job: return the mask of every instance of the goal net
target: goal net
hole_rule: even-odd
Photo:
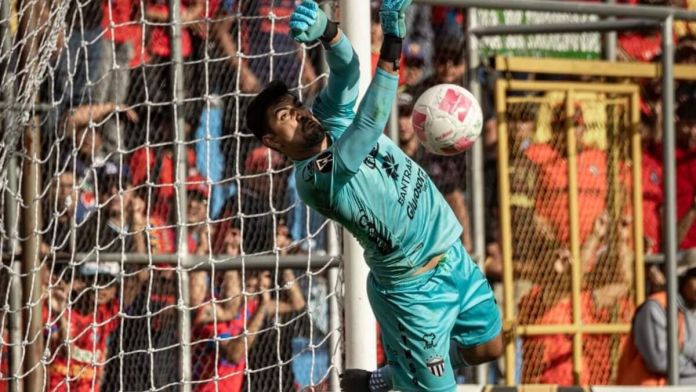
[[[182,0],[178,13],[164,0],[87,0],[83,1],[3,0],[0,22],[2,49],[0,54],[2,125],[0,156],[1,229],[0,248],[0,392],[21,384],[37,386],[36,390],[151,391],[245,391],[328,390],[339,361],[341,283],[335,227],[299,202],[291,161],[260,145],[244,126],[244,111],[251,98],[270,80],[282,80],[304,101],[311,102],[326,79],[318,46],[298,46],[289,35],[289,18],[296,2],[289,0]]]

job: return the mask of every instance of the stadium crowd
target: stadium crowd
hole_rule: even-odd
[[[43,310],[50,391],[110,391],[126,385],[129,390],[176,390],[179,382],[181,302],[191,309],[192,373],[194,391],[243,391],[298,390],[323,379],[329,372],[327,276],[293,269],[191,270],[187,284],[176,264],[156,262],[147,266],[109,261],[66,264],[75,253],[170,255],[174,261],[183,243],[190,254],[223,260],[258,254],[327,254],[327,233],[323,218],[310,211],[297,199],[291,162],[258,143],[243,128],[244,109],[250,98],[271,80],[280,79],[310,103],[324,81],[319,47],[304,50],[291,39],[287,18],[294,10],[295,0],[183,0],[181,8],[184,102],[173,95],[168,2],[163,0],[96,0],[70,3],[65,26],[40,96],[54,108],[42,117],[43,180],[48,193],[44,199],[41,231],[42,281],[50,299]],[[588,283],[581,291],[584,323],[633,322],[634,329],[619,353],[611,335],[587,335],[583,349],[585,371],[579,381],[572,377],[572,336],[550,335],[519,338],[517,380],[524,383],[583,384],[648,381],[663,384],[666,370],[664,275],[658,264],[645,267],[650,301],[636,309],[631,300],[633,249],[632,215],[628,206],[618,219],[610,219],[607,147],[592,137],[593,108],[581,105],[576,112],[580,213],[581,268]],[[539,107],[524,112],[510,124],[513,231],[534,244],[514,254],[518,309],[519,324],[572,324],[569,271],[571,267],[565,122],[556,106],[544,115]],[[416,98],[429,87],[442,83],[465,84],[467,76],[479,78],[483,87],[486,217],[485,273],[492,283],[501,282],[502,270],[497,183],[497,119],[492,97],[495,74],[486,69],[466,76],[464,10],[415,4],[409,11],[409,33],[404,46],[398,107],[399,146],[429,173],[463,225],[462,243],[472,250],[465,153],[451,158],[430,154],[419,144],[410,120]],[[661,252],[662,191],[660,90],[657,81],[643,79],[641,104],[643,211],[646,254]],[[696,90],[691,83],[679,83],[676,102],[678,243],[681,250],[696,248]],[[696,384],[696,251],[687,251],[680,261],[680,366],[682,382]],[[621,61],[656,61],[660,55],[659,34],[621,33],[617,48]],[[696,26],[678,23],[675,36],[677,63],[696,64]],[[187,216],[178,217],[175,139],[185,146]],[[373,70],[382,38],[378,19],[372,19]],[[8,345],[4,345],[0,360],[0,392],[6,391]],[[187,238],[177,240],[177,223],[185,219]],[[618,372],[612,372],[608,358],[620,358]],[[622,187],[630,189],[630,176],[620,173]],[[621,373],[642,364],[644,373]],[[540,75],[524,74],[514,77],[540,80]],[[538,137],[543,121],[549,137]],[[0,293],[9,283],[0,276]]]

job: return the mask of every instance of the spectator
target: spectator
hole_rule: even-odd
[[[130,185],[128,173],[124,168],[120,168],[109,162],[98,171],[97,190],[98,209],[90,214],[78,230],[77,252],[95,252],[97,246],[100,252],[115,253],[127,252],[146,253],[146,241],[144,233],[146,222],[145,202],[135,195]]]
[[[215,17],[210,29],[211,39],[207,50],[212,54],[210,58],[224,60],[212,62],[207,66],[213,67],[210,71],[212,78],[203,78],[210,81],[212,91],[217,94],[226,94],[237,90],[237,72],[239,72],[239,91],[249,93],[256,92],[259,88],[259,80],[250,68],[247,60],[240,57],[236,39],[239,21],[235,18],[237,14],[236,1],[220,1],[217,12],[213,9],[209,10]],[[208,5],[211,9],[216,2],[212,2]],[[204,54],[199,54],[199,58],[205,58]]]
[[[642,143],[643,149],[641,158],[642,166],[643,213],[643,223],[645,239],[645,249],[646,253],[659,253],[661,249],[662,219],[661,213],[663,200],[663,175],[661,157],[661,152],[658,150],[660,146],[658,139],[658,118],[645,113],[641,115],[641,121],[639,125],[642,136]]]
[[[666,292],[662,291],[651,296],[637,310],[632,325],[631,333],[625,344],[618,366],[617,385],[667,386],[667,365],[668,361],[667,342],[667,297]],[[696,250],[690,250],[683,255],[679,262],[678,270],[679,282],[678,313],[679,353],[679,385],[696,385]]]
[[[188,176],[187,183],[187,196],[188,200],[187,217],[187,224],[189,225],[188,238],[188,249],[190,253],[201,256],[207,255],[211,253],[211,242],[215,234],[208,219],[208,202],[210,194],[210,190],[202,176],[198,175]],[[190,273],[190,305],[195,307],[201,304],[205,298],[205,292],[206,286],[205,281],[208,274],[204,271],[194,271]]]
[[[680,86],[677,96],[676,124],[677,140],[676,158],[677,162],[677,217],[678,221],[677,234],[677,242],[681,249],[696,248],[696,110],[696,86],[690,83]]]
[[[429,72],[432,66],[431,61],[435,36],[431,19],[431,6],[425,5],[411,5],[408,9],[406,13],[407,34],[403,42],[404,51],[413,55],[420,55],[424,61],[424,68],[425,72]]]
[[[264,146],[259,146],[250,151],[245,159],[244,170],[245,176],[240,182],[239,194],[227,200],[223,216],[233,218],[233,226],[239,228],[242,233],[242,250],[244,254],[267,252],[274,251],[275,233],[279,218],[283,218],[282,212],[288,209],[286,197],[286,187],[290,170],[285,170],[286,164],[283,157],[278,153]]]
[[[319,86],[315,82],[317,75],[311,61],[304,61],[303,49],[290,37],[289,18],[295,7],[295,0],[256,0],[242,2],[239,7],[242,13],[247,17],[239,21],[243,53],[250,57],[249,65],[261,84],[265,84],[273,80],[283,80],[290,88],[301,87],[307,89],[302,91],[303,98],[314,94]]]
[[[104,52],[103,56],[106,66],[104,77],[98,85],[97,93],[100,98],[100,102],[111,102],[118,105],[123,105],[126,101],[130,80],[131,69],[140,66],[144,61],[144,51],[142,47],[142,28],[140,22],[140,2],[136,0],[102,0],[102,20],[101,27],[107,31],[104,37]],[[104,126],[103,134],[106,147],[110,151],[116,151],[121,142],[121,148],[125,148],[125,139],[127,135],[123,134],[124,124],[119,123],[115,117],[108,120]],[[113,64],[114,68],[110,69]]]
[[[428,68],[425,60],[430,58],[422,48],[418,46],[406,46],[403,52],[402,61],[402,70],[400,73],[400,80],[401,88],[404,89],[414,88],[420,84],[424,79],[427,76]]]
[[[70,165],[65,167],[63,172],[57,175],[57,182],[56,186],[50,186],[50,194],[48,198],[48,203],[44,204],[42,209],[44,229],[44,234],[41,238],[41,254],[47,254],[61,252],[69,252],[72,240],[71,234],[74,230],[74,224],[80,224],[84,217],[86,208],[80,201],[77,187],[75,186],[74,175]],[[82,210],[81,217],[76,217],[77,209]]]
[[[74,179],[78,184],[80,198],[78,203],[77,218],[79,223],[84,220],[85,207],[89,209],[94,207],[94,198],[96,190],[96,178],[97,172],[107,161],[120,166],[119,156],[109,151],[103,143],[102,130],[103,121],[118,113],[122,110],[120,106],[112,103],[102,103],[104,104],[83,105],[70,110],[64,114],[65,131],[68,138],[72,139],[72,147],[62,153],[61,166],[69,165],[74,171]],[[132,110],[123,110],[130,122],[138,122],[138,115]]]
[[[155,147],[147,146],[136,148],[129,160],[133,185],[139,187],[146,183],[150,183],[156,185],[148,190],[148,197],[152,200],[150,206],[150,217],[155,216],[160,221],[169,223],[175,196],[175,157],[173,149],[173,132],[170,122],[163,122],[158,124],[157,132],[153,133],[154,138],[149,140],[149,143],[156,143]],[[188,168],[196,168],[196,154],[194,149],[190,147],[186,149],[185,159]],[[190,132],[190,127],[186,125],[184,131],[186,133]],[[189,174],[196,174],[196,171]]]
[[[433,53],[432,61],[435,72],[420,84],[404,91],[410,93],[416,100],[426,90],[431,87],[443,83],[455,84],[463,86],[465,82],[466,67],[465,58],[465,44],[463,36],[453,35],[447,35],[443,36],[439,36],[435,44],[435,49]]]
[[[630,301],[629,288],[633,278],[631,268],[634,257],[631,251],[631,221],[618,222],[617,231],[619,235],[618,251],[613,253],[607,249],[610,239],[606,237],[611,223],[606,215],[597,219],[580,255],[583,281],[579,299],[583,324],[620,322],[631,314],[633,308]],[[522,337],[522,382],[536,384],[585,385],[610,383],[611,372],[606,358],[611,358],[612,343],[611,338],[605,335],[583,336],[583,371],[579,379],[574,379],[572,357],[573,350],[572,335],[553,335]],[[520,299],[518,322],[522,325],[573,324],[570,269],[574,261],[569,248],[561,247],[553,251],[553,259],[550,263],[541,258],[533,265],[529,265],[523,276],[533,277],[535,285]],[[539,254],[544,255],[547,250],[540,250]]]
[[[439,6],[434,6],[432,9],[432,23],[436,38],[436,42],[440,39],[436,37],[449,36],[464,36],[465,18],[464,10],[462,8],[458,8]]]
[[[124,281],[124,291],[122,296],[118,295],[120,268],[117,262],[85,262],[79,269],[79,273],[71,282],[61,281],[51,292],[50,309],[47,322],[50,327],[49,348],[53,353],[54,358],[48,367],[48,384],[50,392],[75,391],[100,391],[107,357],[107,342],[118,325],[120,311],[128,307],[134,298],[133,294],[144,281],[141,273]],[[123,298],[123,304],[119,303],[119,298]]]
[[[102,1],[95,0],[84,2],[69,2],[64,29],[59,29],[59,50],[54,82],[53,80],[51,99],[63,104],[61,110],[88,104],[94,104],[104,102],[105,97],[101,91],[97,91],[93,86],[101,81],[109,65],[105,52],[111,49],[101,37],[102,31]]]
[[[426,171],[455,213],[463,228],[462,241],[465,247],[472,250],[471,233],[467,208],[463,193],[465,172],[465,153],[454,156],[439,156],[425,151],[418,141],[410,119],[414,104],[413,97],[407,93],[401,93],[398,99],[399,113],[398,117],[400,146],[405,152],[410,157]]]
[[[275,315],[277,311],[280,315],[304,308],[304,301],[298,285],[292,285],[289,290],[290,303],[273,299],[269,272],[247,272],[243,295],[239,271],[225,271],[220,289],[213,290],[222,297],[205,303],[197,312],[194,322],[194,334],[205,343],[198,346],[196,354],[200,359],[194,373],[197,379],[204,382],[196,389],[197,392],[222,390],[231,392],[240,391],[245,380],[246,359],[253,354],[249,350],[256,351],[256,347],[264,344],[258,340],[265,341],[265,336],[270,334],[270,329],[263,328],[267,318]],[[291,285],[295,278],[290,271],[286,269],[284,276]],[[272,343],[259,349],[266,351],[276,343]],[[213,339],[221,339],[221,343],[207,343]],[[222,379],[216,383],[213,379],[216,375]]]
[[[140,272],[147,283],[130,290],[134,298],[131,306],[123,308],[125,315],[109,343],[113,352],[128,353],[122,360],[114,358],[110,361],[105,375],[106,381],[103,385],[104,392],[115,392],[125,390],[148,390],[155,387],[158,391],[169,392],[178,391],[178,383],[180,379],[180,368],[171,364],[180,363],[180,339],[178,331],[178,311],[176,307],[179,289],[178,277],[174,267],[158,265]],[[164,233],[169,229],[161,228],[157,231]],[[155,255],[156,249],[152,249]]]
[[[535,226],[547,239],[567,244],[569,240],[570,230],[568,207],[569,203],[568,188],[567,146],[565,125],[562,105],[558,105],[553,110],[551,121],[551,140],[541,142],[537,133],[537,141],[525,151],[525,155],[535,166],[538,173],[535,191]],[[586,128],[582,110],[576,106],[575,131],[578,149],[577,160],[578,188],[578,201],[584,212],[579,215],[579,223],[580,241],[583,242],[591,231],[595,221],[604,212],[607,192],[607,159],[605,151],[586,143],[583,137]]]
[[[295,391],[291,362],[292,354],[292,329],[297,322],[298,312],[304,310],[306,303],[292,269],[280,270],[282,277],[273,278],[270,271],[261,271],[253,274],[251,280],[247,284],[246,291],[253,293],[270,294],[275,297],[271,303],[269,312],[262,329],[264,332],[257,337],[256,345],[248,352],[249,372],[247,376],[245,389],[253,391]]]

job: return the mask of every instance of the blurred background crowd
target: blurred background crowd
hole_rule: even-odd
[[[188,253],[220,260],[252,255],[327,254],[327,223],[298,200],[291,161],[260,145],[243,127],[244,110],[250,99],[271,80],[282,80],[309,104],[326,82],[320,46],[300,47],[289,36],[288,18],[295,6],[295,0],[183,0],[181,8],[184,100],[175,105],[168,2],[161,0],[95,0],[68,2],[66,19],[38,98],[52,108],[40,116],[43,195],[41,236],[42,280],[50,299],[44,308],[46,346],[50,352],[49,391],[117,390],[123,384],[130,390],[175,390],[179,381],[179,303],[183,285],[175,263],[159,263],[122,269],[119,260],[67,264],[75,253],[175,255],[178,249],[177,222],[186,222]],[[277,268],[273,270],[191,271],[188,286],[192,325],[192,375],[196,391],[242,391],[298,390],[326,377],[330,363],[327,295],[332,291],[323,272]],[[467,75],[464,9],[415,5],[409,8],[398,99],[398,141],[403,150],[427,171],[463,225],[462,243],[472,251],[466,153],[448,158],[427,153],[418,142],[410,120],[414,102],[423,91],[437,83],[467,84],[467,78],[478,78],[483,88],[486,219],[486,250],[482,264],[491,283],[501,282],[502,270],[497,184],[498,124],[493,98],[496,73],[486,67]],[[509,124],[513,161],[511,191],[514,224],[527,227],[535,243],[514,256],[516,277],[532,276],[516,297],[521,324],[571,323],[568,273],[570,265],[566,146],[558,113],[527,110]],[[590,323],[614,320],[631,320],[636,309],[630,302],[632,241],[644,241],[646,254],[661,252],[662,172],[660,85],[658,80],[635,80],[641,87],[642,174],[644,239],[632,239],[632,214],[623,214],[613,229],[606,201],[608,161],[606,147],[592,139],[592,108],[577,110],[581,259],[583,273],[616,277],[612,282],[583,290],[583,307],[592,308]],[[696,90],[692,83],[678,83],[676,108],[678,244],[682,251],[696,247]],[[577,382],[572,375],[571,338],[556,335],[519,339],[518,381],[570,385]],[[659,33],[620,33],[617,50],[620,61],[652,62],[661,58]],[[696,64],[696,25],[676,24],[676,63]],[[177,217],[175,139],[183,140],[186,165],[186,217]],[[585,343],[587,366],[619,355],[602,335]],[[684,309],[693,309],[696,298],[689,283],[696,254],[685,252],[682,279]],[[648,265],[646,273],[649,294],[662,291],[666,279],[659,265]],[[586,372],[580,383],[612,383],[618,376],[608,368]],[[372,13],[372,63],[375,68],[382,38],[377,12]],[[630,3],[696,7],[693,1],[626,0]],[[696,380],[696,355],[688,353],[691,363],[684,377]],[[518,74],[515,79],[544,80],[543,75]],[[489,382],[496,382],[502,370],[494,365]],[[657,370],[664,351],[651,354]],[[536,137],[543,127],[551,130],[548,139]],[[684,339],[696,341],[694,323]],[[560,294],[543,295],[551,283]],[[7,375],[7,360],[0,360],[0,373]],[[537,255],[546,252],[554,257],[542,260]],[[459,381],[472,381],[466,372]],[[0,377],[0,392],[7,387]],[[8,282],[0,277],[4,292]]]

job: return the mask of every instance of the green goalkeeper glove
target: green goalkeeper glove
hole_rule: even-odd
[[[379,12],[382,29],[385,35],[391,35],[395,37],[403,39],[406,34],[405,14],[412,1],[413,0],[383,0],[382,5]]]
[[[330,40],[334,37],[323,37],[327,32],[327,27],[334,22],[329,21],[325,13],[321,10],[316,2],[312,0],[306,0],[296,7],[291,17],[290,22],[291,34],[294,40],[301,43],[309,43],[322,38]]]

